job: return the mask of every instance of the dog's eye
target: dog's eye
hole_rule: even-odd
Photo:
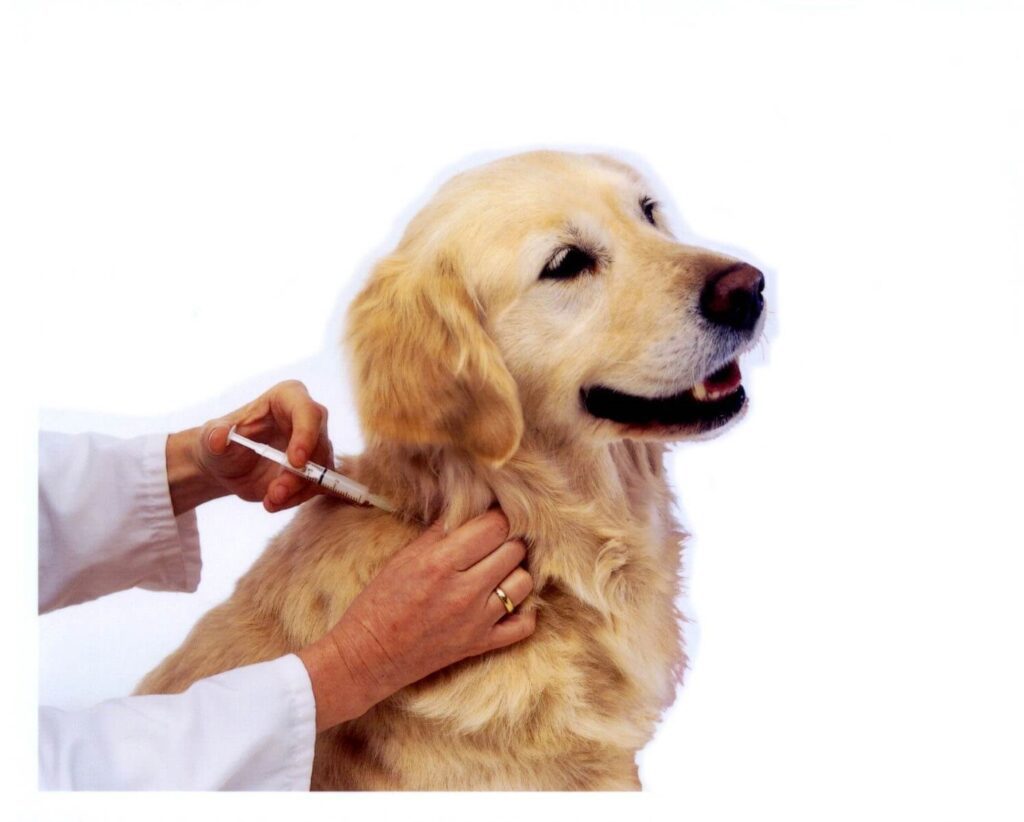
[[[594,256],[576,246],[561,248],[550,260],[540,274],[540,279],[570,279],[576,277],[582,273],[593,270],[597,264]]]
[[[648,197],[644,197],[640,202],[641,208],[645,217],[650,224],[656,225],[654,213],[658,205],[657,202]]]

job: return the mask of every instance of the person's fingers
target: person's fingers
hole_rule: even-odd
[[[521,539],[513,539],[505,542],[464,572],[482,587],[491,591],[526,558],[526,545]]]
[[[325,466],[333,470],[337,467],[333,446],[327,435],[326,426],[326,415],[325,417],[324,428],[313,450],[310,458],[312,461]]]
[[[292,508],[301,504],[316,496],[316,492],[312,490],[301,489],[288,496],[281,502],[274,502],[271,498],[269,494],[264,498],[263,502],[265,510],[270,513],[275,513]]]
[[[302,500],[296,499],[306,491],[306,499],[314,494],[314,486],[307,480],[284,470],[280,475],[272,480],[264,497],[273,505],[275,510],[290,507]]]
[[[515,607],[520,605],[533,589],[533,578],[524,568],[518,567],[497,585]],[[508,615],[508,611],[504,603],[494,590],[486,593],[487,597],[485,607],[489,616],[494,622]]]
[[[297,381],[289,381],[275,387],[270,396],[270,406],[275,419],[288,438],[287,454],[292,466],[299,467],[305,464],[318,449],[321,444],[321,439],[326,439],[327,421],[328,414],[326,408],[312,399],[304,385]]]
[[[251,418],[242,416],[242,411],[236,412],[231,418],[239,420],[234,423],[237,433],[248,438],[263,442],[273,439],[274,435],[279,433],[278,425],[267,409],[263,412],[262,416],[255,416]]]
[[[536,628],[536,609],[532,609],[515,613],[502,620],[498,621],[491,630],[488,636],[486,650],[492,650],[510,645],[524,639],[533,634]]]
[[[401,561],[413,554],[428,558],[430,564],[441,574],[446,576],[450,574],[450,562],[443,550],[443,545],[439,550],[438,546],[451,536],[446,534],[441,520],[435,520],[392,559],[396,561]]]
[[[453,531],[446,537],[443,549],[445,556],[455,569],[461,571],[471,567],[490,554],[507,539],[509,528],[508,520],[500,509],[492,508],[483,514],[468,521]]]

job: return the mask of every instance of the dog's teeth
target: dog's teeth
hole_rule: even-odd
[[[704,381],[695,385],[690,391],[695,400],[701,401],[714,402],[732,393],[738,386],[728,388],[708,387]]]

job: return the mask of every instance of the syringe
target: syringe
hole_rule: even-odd
[[[313,462],[306,462],[302,469],[292,466],[285,453],[268,445],[254,441],[237,433],[233,425],[228,434],[228,440],[237,443],[282,466],[289,471],[312,481],[336,494],[359,504],[371,505],[392,513],[395,507],[387,500],[370,492],[365,486],[337,472]]]

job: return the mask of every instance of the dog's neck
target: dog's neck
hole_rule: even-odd
[[[609,596],[609,579],[624,579],[621,569],[661,565],[650,554],[664,549],[670,498],[663,467],[664,445],[631,441],[600,444],[573,443],[555,448],[528,432],[516,454],[500,468],[490,468],[453,449],[428,450],[390,442],[374,442],[361,456],[346,459],[340,469],[396,504],[400,517],[430,522],[440,518],[449,531],[497,502],[509,520],[511,534],[524,537],[530,546],[529,565],[538,589],[552,580],[565,585],[579,596],[598,605]],[[640,546],[626,535],[649,534]]]

